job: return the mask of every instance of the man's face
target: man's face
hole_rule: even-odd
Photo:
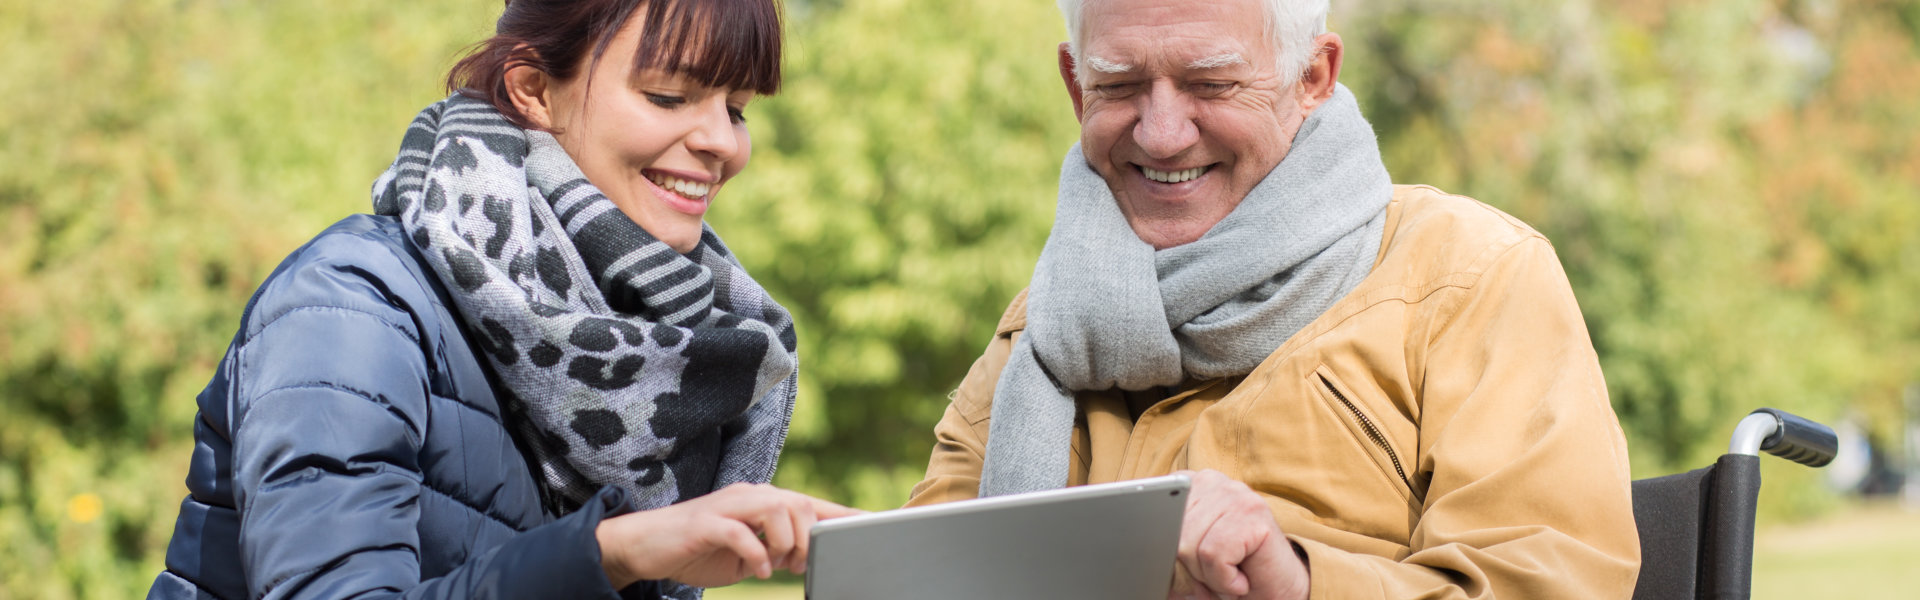
[[[1263,30],[1269,18],[1257,0],[1106,0],[1087,3],[1082,13],[1084,38],[1078,70],[1083,153],[1111,189],[1135,234],[1158,250],[1195,241],[1226,216],[1287,155],[1293,136],[1309,112],[1308,99],[1277,70],[1274,48]]]

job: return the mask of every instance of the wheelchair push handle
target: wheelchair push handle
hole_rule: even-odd
[[[1729,452],[1756,456],[1761,450],[1810,467],[1824,467],[1834,459],[1838,449],[1837,437],[1832,429],[1825,425],[1778,409],[1760,408],[1750,414],[1737,425]]]

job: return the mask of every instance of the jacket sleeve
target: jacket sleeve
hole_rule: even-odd
[[[1018,332],[1003,331],[994,338],[952,395],[950,404],[933,431],[936,439],[925,478],[912,489],[907,506],[921,506],[977,498],[989,428],[993,394]],[[1015,303],[1024,313],[1023,296]],[[1003,318],[1002,330],[1010,327]]]
[[[250,333],[238,351],[230,405],[233,411],[236,503],[240,514],[240,558],[251,598],[491,598],[616,597],[602,570],[594,530],[601,519],[627,511],[623,495],[608,491],[570,515],[519,534],[443,576],[421,580],[419,522],[422,495],[437,493],[423,486],[420,454],[426,427],[432,426],[427,408],[428,358],[404,295],[395,295],[369,268],[311,265],[280,274],[254,305],[246,326]]]
[[[923,480],[912,489],[907,506],[921,506],[977,498],[983,466],[994,391],[1017,338],[1025,327],[1027,291],[1023,289],[1008,305],[995,328],[995,334],[980,358],[974,363],[960,385],[950,397],[950,404],[935,428],[936,443],[931,454],[928,470]]]
[[[1400,560],[1343,551],[1301,536],[1292,537],[1308,554],[1313,598],[1627,598],[1636,580],[1639,550],[1631,507],[1630,477],[1623,434],[1609,403],[1603,379],[1583,321],[1561,267],[1546,240],[1533,236],[1499,254],[1477,283],[1441,309],[1453,311],[1429,340],[1425,376],[1418,385],[1422,405],[1417,477],[1429,480],[1406,556]]]

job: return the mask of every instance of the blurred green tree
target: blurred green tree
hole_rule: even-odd
[[[1718,452],[1734,420],[1753,406],[1772,405],[1830,420],[1852,410],[1892,433],[1902,384],[1920,377],[1920,235],[1920,103],[1920,6],[1902,0],[1751,0],[1567,2],[1377,0],[1335,6],[1334,27],[1349,44],[1344,79],[1361,97],[1397,181],[1430,184],[1485,200],[1531,222],[1555,240],[1587,317],[1641,477],[1698,465]],[[462,47],[486,36],[499,3],[156,0],[0,3],[0,98],[0,309],[0,598],[115,598],[139,595],[157,571],[182,489],[195,403],[253,288],[287,252],[342,215],[367,210],[367,190],[417,109],[442,96],[441,78]],[[778,482],[874,509],[896,505],[921,472],[946,396],[984,346],[1004,305],[1026,282],[1050,223],[1058,161],[1078,134],[1052,59],[1064,31],[1049,1],[792,0],[785,91],[747,109],[758,146],[754,163],[717,204],[711,218],[748,267],[797,316],[802,342],[803,394]],[[1762,505],[1802,511],[1820,505],[1809,475],[1792,471],[1768,487],[1803,496]]]
[[[1338,17],[1349,44],[1350,83],[1365,97],[1397,181],[1432,183],[1488,201],[1532,223],[1555,241],[1582,303],[1641,476],[1700,465],[1719,452],[1734,422],[1753,407],[1776,406],[1830,421],[1850,408],[1893,418],[1900,384],[1914,379],[1915,307],[1901,299],[1920,287],[1920,274],[1897,267],[1920,247],[1914,231],[1916,146],[1909,135],[1920,112],[1905,99],[1919,83],[1909,5],[1887,2],[1724,0],[1713,2],[1563,2],[1548,8],[1524,2],[1372,2]]]
[[[897,507],[925,469],[932,424],[946,408],[945,398],[989,340],[997,318],[1028,278],[1051,221],[1053,192],[1063,152],[1078,136],[1052,57],[1061,35],[1056,11],[1049,3],[1001,1],[934,3],[887,0],[844,0],[831,11],[812,12],[794,20],[787,82],[780,94],[749,109],[757,147],[753,164],[714,212],[713,221],[749,268],[796,316],[803,350],[802,399],[778,481],[872,508]]]

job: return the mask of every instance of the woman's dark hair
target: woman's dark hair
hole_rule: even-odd
[[[644,31],[635,56],[635,70],[656,68],[684,74],[703,85],[753,91],[763,95],[775,94],[780,84],[782,34],[779,9],[774,0],[507,0],[494,36],[479,44],[449,72],[448,89],[491,104],[512,123],[523,128],[534,128],[507,95],[505,76],[510,68],[531,66],[558,80],[569,80],[579,74],[585,56],[587,72],[597,65],[614,35],[641,6]]]

